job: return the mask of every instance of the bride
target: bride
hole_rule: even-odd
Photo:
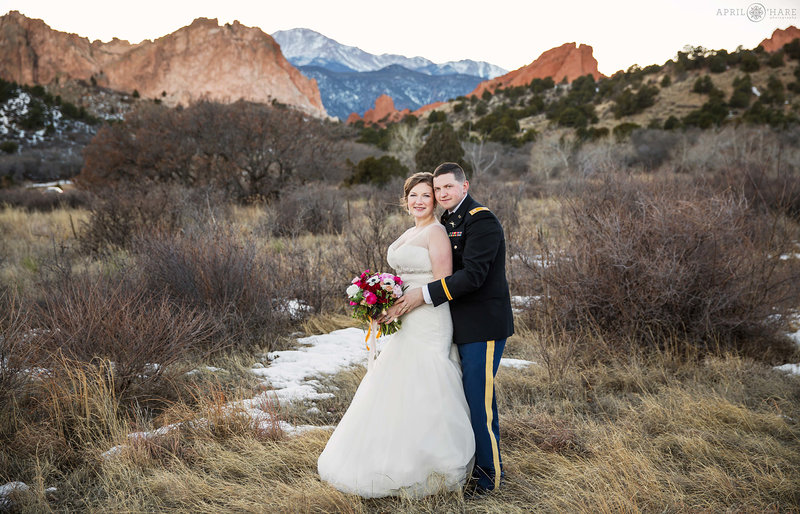
[[[351,404],[333,433],[318,460],[318,471],[321,478],[341,491],[367,497],[402,495],[417,497],[460,488],[471,470],[475,447],[468,406],[464,396],[457,350],[452,343],[453,326],[447,302],[439,306],[425,305],[410,312],[402,318],[402,328],[383,343],[383,348],[372,369],[365,375],[354,396]],[[446,230],[434,217],[433,174],[417,173],[407,179],[404,186],[405,203],[416,224],[390,245],[387,260],[408,287],[416,287],[452,274],[452,256]]]

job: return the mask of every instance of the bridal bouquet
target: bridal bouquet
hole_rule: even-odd
[[[347,289],[349,303],[353,308],[353,317],[369,325],[368,340],[372,334],[373,329],[377,331],[375,337],[392,334],[400,328],[401,323],[398,319],[388,323],[375,324],[373,320],[394,304],[403,295],[402,278],[389,273],[374,273],[366,269],[361,275],[353,279],[351,284]]]

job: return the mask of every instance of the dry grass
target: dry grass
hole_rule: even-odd
[[[643,360],[630,360],[571,369],[555,380],[540,365],[521,370],[502,368],[498,377],[502,445],[507,482],[501,492],[481,501],[468,501],[458,491],[415,500],[404,498],[364,499],[340,493],[317,479],[315,463],[330,433],[322,429],[289,438],[278,431],[263,432],[242,416],[221,414],[226,395],[212,394],[196,407],[166,416],[171,421],[202,417],[213,420],[133,445],[114,459],[101,460],[80,485],[75,477],[60,485],[59,501],[33,485],[31,493],[20,498],[22,510],[77,509],[121,511],[378,512],[580,512],[795,511],[800,505],[800,377],[783,375],[759,363],[731,355],[693,363],[664,354]],[[325,381],[337,389],[337,399],[319,403],[323,413],[302,421],[324,425],[341,416],[364,372],[355,367]],[[508,343],[512,356],[536,355],[534,335],[524,331]]]
[[[30,212],[20,208],[0,207],[0,280],[0,284],[13,284],[22,289],[30,287],[41,268],[48,265],[62,252],[75,246],[75,238],[88,218],[88,211],[81,209],[58,209],[47,212]]]

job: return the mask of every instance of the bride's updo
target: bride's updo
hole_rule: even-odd
[[[404,184],[404,190],[403,203],[406,203],[411,190],[417,185],[421,183],[427,183],[433,192],[433,174],[429,172],[418,172],[407,178]],[[436,204],[435,195],[434,197],[434,207]]]

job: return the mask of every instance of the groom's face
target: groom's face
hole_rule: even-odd
[[[438,203],[445,209],[451,211],[456,208],[461,201],[466,196],[469,186],[468,181],[458,182],[453,173],[447,173],[434,177],[434,192]]]

